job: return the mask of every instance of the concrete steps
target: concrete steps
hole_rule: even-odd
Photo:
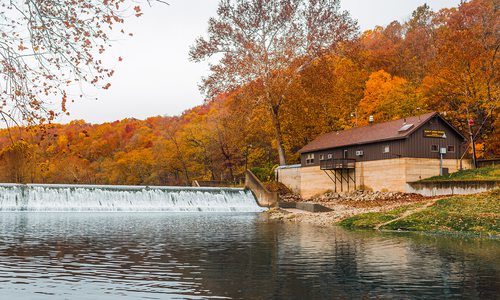
[[[329,208],[319,204],[307,202],[279,202],[278,205],[281,208],[287,209],[288,208],[293,208],[302,210],[310,212],[328,212],[333,210]]]

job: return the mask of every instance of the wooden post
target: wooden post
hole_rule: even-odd
[[[473,168],[476,169],[477,167],[476,153],[474,137],[473,136],[472,127],[474,124],[474,123],[473,119],[469,119],[468,122],[470,139],[471,141],[472,152],[473,160]]]

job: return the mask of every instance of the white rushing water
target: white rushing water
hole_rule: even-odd
[[[242,189],[230,188],[194,188],[160,187],[112,186],[56,185],[11,185],[5,184],[0,186],[0,211],[39,211],[51,212],[66,211],[83,212],[87,211],[104,212],[120,211],[125,212],[142,212],[146,211],[171,212],[257,212],[265,210],[258,206],[251,192]]]

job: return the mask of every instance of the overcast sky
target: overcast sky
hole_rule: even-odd
[[[132,18],[127,21],[127,28],[134,33],[133,37],[117,41],[107,55],[116,71],[111,81],[112,85],[109,90],[86,89],[87,98],[68,106],[72,115],[58,120],[62,122],[78,119],[83,119],[92,123],[99,123],[131,117],[141,119],[158,115],[176,115],[187,109],[202,103],[204,98],[199,92],[198,87],[201,77],[207,74],[207,64],[198,64],[188,61],[188,51],[195,39],[206,32],[208,18],[215,15],[218,0],[167,0],[171,5],[156,5],[152,8],[144,8],[144,15],[139,18]],[[458,5],[460,0],[342,0],[342,7],[350,12],[353,18],[357,19],[361,30],[369,29],[377,25],[386,25],[393,20],[406,21],[415,8],[427,2],[435,10]],[[123,57],[123,62],[117,63],[117,57]]]

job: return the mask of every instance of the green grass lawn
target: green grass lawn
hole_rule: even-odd
[[[417,231],[440,232],[458,232],[491,235],[500,235],[500,190],[496,190],[491,192],[473,195],[455,196],[439,200],[433,205],[415,213],[381,227],[382,230],[398,230]],[[409,205],[388,212],[380,213],[370,213],[358,215],[345,220],[339,223],[343,227],[355,229],[355,228],[364,229],[374,228],[377,225],[395,219],[406,211],[414,209],[413,205]]]
[[[421,180],[423,181],[449,181],[472,180],[500,180],[500,166],[493,167],[487,167],[475,169],[465,170],[460,171],[443,176],[436,176],[429,178]]]
[[[407,211],[411,210],[416,209],[424,205],[424,203],[416,203],[409,205],[402,206],[391,210],[383,212],[373,212],[356,215],[340,222],[339,225],[351,229],[373,229],[376,225],[387,222],[393,220],[397,218]]]

